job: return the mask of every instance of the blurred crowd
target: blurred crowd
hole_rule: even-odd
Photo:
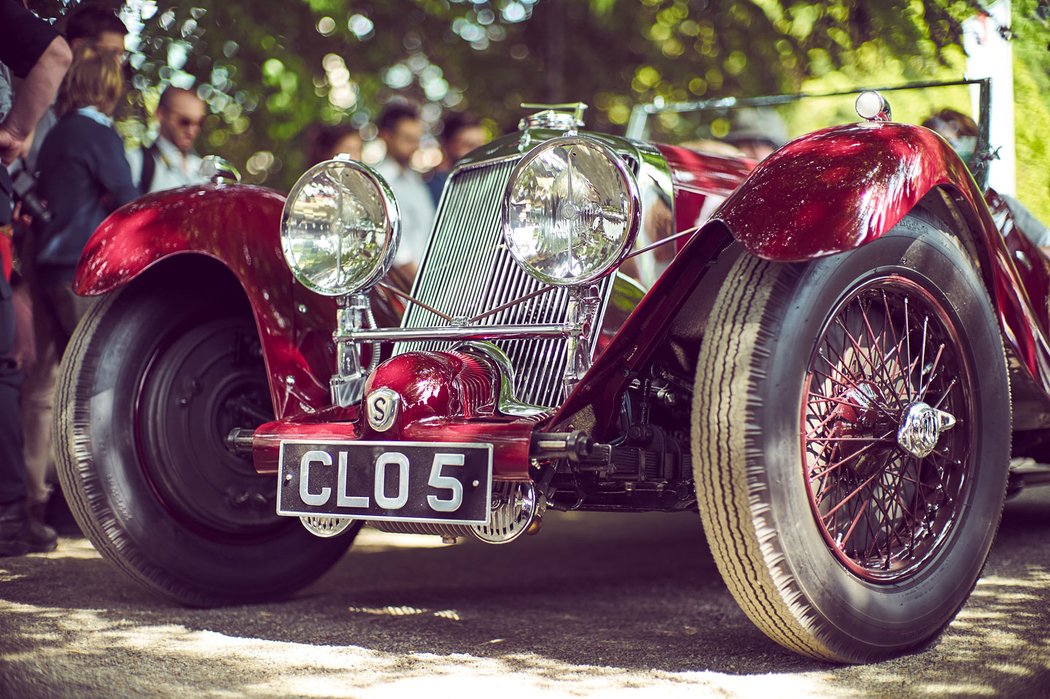
[[[402,240],[395,263],[408,279],[412,278],[429,234],[444,185],[455,163],[472,151],[486,143],[488,138],[479,118],[468,112],[451,113],[440,126],[439,141],[443,160],[423,175],[414,166],[424,137],[425,128],[419,109],[410,102],[395,100],[387,104],[379,114],[376,124],[384,155],[375,165],[375,169],[389,184],[399,206],[402,225]],[[309,132],[309,166],[342,155],[361,161],[366,159],[364,151],[365,140],[359,130],[347,124],[317,125]]]
[[[112,118],[124,96],[128,70],[125,47],[128,29],[109,6],[81,3],[53,26],[30,13],[22,0],[0,0],[0,174],[0,441],[0,556],[53,550],[57,531],[47,524],[61,517],[61,499],[51,497],[55,478],[49,438],[58,364],[79,320],[90,311],[92,300],[74,294],[72,284],[77,261],[95,228],[117,208],[145,194],[205,182],[195,147],[208,110],[195,91],[169,86],[161,93],[155,112],[155,140],[127,150]],[[390,184],[401,210],[403,241],[395,263],[410,280],[425,245],[444,183],[455,162],[487,140],[479,119],[467,113],[451,115],[439,128],[443,160],[424,177],[412,166],[426,131],[417,106],[396,100],[384,107],[375,124],[386,154],[374,167]],[[318,125],[309,130],[311,164],[343,155],[362,161],[365,141],[360,131],[347,125]]]

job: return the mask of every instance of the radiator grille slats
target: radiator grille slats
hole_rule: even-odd
[[[514,161],[504,161],[455,172],[437,215],[437,224],[421,267],[414,294],[423,302],[455,318],[469,318],[543,288],[543,283],[529,276],[513,259],[503,244],[500,226],[500,206]],[[555,408],[561,402],[562,376],[565,370],[565,340],[561,338],[532,338],[523,340],[502,340],[495,343],[508,355],[516,373],[515,395],[519,401]],[[568,290],[560,287],[481,319],[478,323],[486,325],[560,323],[566,320]],[[446,326],[446,321],[418,306],[410,305],[401,327],[412,328]],[[415,341],[396,344],[394,353],[440,350],[449,346],[447,342]]]

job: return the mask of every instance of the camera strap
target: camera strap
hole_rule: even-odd
[[[140,181],[140,192],[143,194],[149,193],[152,185],[156,170],[156,160],[159,150],[155,143],[148,146],[142,146],[142,171]]]
[[[13,184],[9,173],[7,169],[4,165],[0,164],[0,227],[11,222],[13,202]]]

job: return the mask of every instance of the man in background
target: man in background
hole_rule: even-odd
[[[19,0],[0,0],[0,225],[6,226],[11,220],[12,189],[6,166],[17,158],[25,155],[36,124],[52,102],[72,57],[68,45],[48,25],[32,15]],[[14,316],[7,276],[0,274],[0,555],[7,556],[54,550],[57,539],[55,531],[29,516],[20,404],[20,386],[22,377],[13,355],[14,335]],[[10,73],[24,79],[16,95],[12,89]]]
[[[158,139],[150,146],[128,151],[127,156],[133,178],[142,193],[156,192],[183,186],[206,182],[207,178],[200,174],[201,157],[194,150],[195,142],[200,133],[206,114],[205,103],[191,90],[169,86],[161,94],[156,113],[159,129]]]
[[[443,160],[430,174],[426,181],[435,203],[439,202],[445,183],[455,164],[467,154],[487,142],[487,136],[481,125],[480,119],[470,112],[455,112],[445,118],[440,138],[443,156]]]
[[[386,157],[377,165],[377,170],[389,184],[396,198],[401,213],[402,235],[395,262],[410,278],[414,276],[427,242],[435,212],[435,206],[428,189],[421,177],[411,166],[412,157],[419,148],[424,129],[419,113],[415,106],[402,102],[392,102],[385,107],[378,120],[379,135],[386,145]]]
[[[350,124],[338,124],[334,125],[316,124],[307,131],[308,137],[308,151],[307,168],[330,159],[340,154],[347,154],[352,160],[362,161],[363,139],[358,129]]]
[[[127,27],[111,8],[102,4],[85,3],[70,11],[62,23],[67,43],[74,52],[82,45],[90,45],[100,52],[109,54],[122,63],[125,53],[125,38],[128,32]]]

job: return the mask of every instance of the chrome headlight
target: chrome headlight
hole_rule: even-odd
[[[318,164],[306,172],[291,189],[283,210],[281,224],[281,241],[284,257],[296,279],[308,288],[323,295],[336,296],[353,293],[374,285],[388,270],[393,261],[400,238],[400,217],[394,197],[385,180],[369,167],[348,159],[335,159]]]
[[[503,231],[505,241],[512,255],[532,276],[552,285],[570,285],[587,283],[603,275],[623,259],[630,247],[638,225],[639,200],[637,183],[623,159],[602,143],[584,136],[567,136],[550,140],[531,151],[517,164],[511,175],[503,207]]]

